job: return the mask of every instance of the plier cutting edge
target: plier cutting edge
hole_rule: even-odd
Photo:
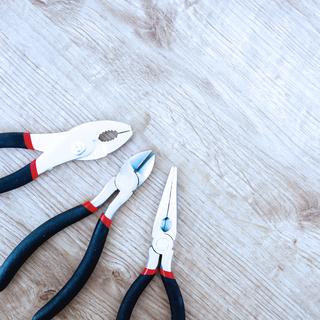
[[[28,132],[12,132],[0,134],[0,148],[22,148],[36,150],[43,152],[40,156],[29,164],[17,171],[7,176],[0,178],[0,194],[20,187],[34,180],[41,174],[63,163],[75,160],[91,160],[104,157],[119,148],[129,140],[132,135],[132,130],[130,125],[120,122],[104,120],[106,121],[95,121],[82,124],[64,132],[44,134],[31,134]]]
[[[0,268],[0,290],[5,289],[26,260],[46,241],[60,231],[78,221],[88,216],[95,211],[114,194],[116,195],[98,221],[85,254],[79,266],[70,279],[66,284],[47,304],[34,315],[33,320],[50,320],[69,304],[87,282],[94,270],[102,253],[113,217],[117,211],[131,196],[136,189],[143,184],[150,174],[153,168],[155,160],[155,154],[151,151],[146,151],[137,154],[126,161],[117,175],[111,179],[94,199],[58,215],[49,220],[30,233],[11,253]]]
[[[160,273],[166,292],[168,296],[171,310],[172,320],[185,320],[185,311],[183,298],[181,292],[171,268],[173,256],[173,247],[177,232],[177,167],[172,167],[170,171],[154,223],[152,233],[153,240],[149,252],[148,260],[146,266],[142,272],[130,287],[125,296],[118,311],[117,320],[129,320],[135,305],[141,294],[151,281],[160,267]]]

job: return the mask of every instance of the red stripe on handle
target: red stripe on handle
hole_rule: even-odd
[[[157,269],[152,269],[144,268],[144,269],[141,273],[141,275],[153,275],[157,273]]]
[[[98,209],[98,208],[93,205],[90,201],[88,201],[84,203],[83,206],[92,213],[96,212]]]
[[[24,141],[26,148],[34,150],[34,149],[31,138],[31,134],[29,132],[25,132],[23,136],[24,140]]]
[[[112,220],[105,216],[105,214],[102,214],[100,218],[100,219],[104,225],[108,228],[110,228],[111,224],[112,224]]]
[[[164,277],[172,279],[175,279],[175,277],[173,273],[169,271],[166,271],[162,269],[160,269],[160,274]]]
[[[33,160],[30,164],[31,175],[33,180],[34,180],[39,176],[38,173],[36,165],[36,160]]]

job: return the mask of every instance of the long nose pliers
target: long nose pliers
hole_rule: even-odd
[[[177,168],[172,167],[164,190],[154,223],[152,233],[153,240],[149,252],[148,261],[144,269],[128,290],[122,302],[117,315],[117,320],[129,320],[135,305],[141,294],[151,281],[159,269],[164,286],[169,299],[170,307],[172,316],[172,320],[185,320],[185,311],[183,298],[181,292],[174,275],[171,269],[171,265],[173,257],[173,247],[177,232]]]
[[[29,164],[17,171],[7,176],[0,178],[0,194],[20,187],[34,180],[41,174],[63,163],[74,160],[91,160],[104,157],[119,148],[129,140],[132,135],[132,130],[129,124],[113,121],[95,121],[82,124],[64,132],[44,134],[31,134],[28,132],[18,132],[0,133],[0,148],[22,148],[36,150],[43,152],[40,156]]]
[[[151,151],[147,151],[139,153],[127,160],[121,168],[118,174],[109,181],[98,195],[92,200],[58,215],[49,220],[37,228],[22,241],[11,253],[0,268],[0,290],[5,289],[26,260],[46,241],[54,235],[65,228],[97,211],[102,204],[114,194],[116,195],[98,221],[86,252],[80,264],[74,274],[62,289],[41,309],[34,315],[33,320],[50,320],[62,310],[78,293],[86,283],[96,266],[102,253],[113,217],[117,211],[131,196],[136,189],[143,184],[150,174],[153,168],[155,160],[155,154]]]

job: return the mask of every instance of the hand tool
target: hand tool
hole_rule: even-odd
[[[146,151],[137,154],[126,161],[120,170],[118,174],[109,181],[98,195],[92,200],[58,215],[49,220],[36,229],[19,244],[8,257],[0,268],[0,290],[4,290],[24,263],[32,254],[38,248],[46,241],[61,230],[86,217],[97,210],[103,203],[116,193],[116,197],[111,201],[104,214],[102,214],[96,226],[86,252],[80,264],[74,274],[62,289],[41,309],[36,314],[32,320],[48,320],[53,318],[57,314],[75,297],[85,284],[94,270],[102,252],[114,214],[131,196],[136,189],[143,184],[150,174],[154,166],[155,156],[152,151]]]
[[[131,286],[125,296],[118,311],[117,320],[129,320],[135,305],[141,294],[151,281],[157,272],[160,264],[160,274],[169,300],[172,317],[172,320],[185,320],[185,312],[183,298],[179,287],[171,270],[171,266],[173,255],[173,246],[177,231],[177,167],[172,167],[166,184],[153,226],[152,235],[153,240],[149,252],[148,261],[143,271]]]
[[[44,152],[40,156],[29,164],[17,171],[7,176],[0,179],[0,194],[20,187],[34,180],[41,174],[63,163],[74,160],[91,160],[101,158],[106,156],[120,147],[129,140],[132,135],[132,131],[130,126],[124,123],[112,121],[96,121],[82,124],[64,132],[44,134],[31,134],[27,132],[20,132],[0,133],[0,148],[22,148],[36,150]]]

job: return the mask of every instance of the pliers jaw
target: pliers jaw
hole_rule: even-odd
[[[153,168],[155,161],[155,154],[149,150],[137,154],[128,159],[121,168],[117,176],[112,178],[106,185],[97,197],[92,200],[91,202],[94,206],[98,207],[104,203],[113,193],[118,192],[117,196],[115,197],[109,205],[105,213],[105,215],[108,219],[112,220],[113,216],[118,209],[128,200],[136,189],[143,184],[150,174]]]
[[[96,121],[84,123],[64,132],[44,134],[30,134],[30,139],[32,142],[32,149],[43,152],[47,152],[55,146],[64,143],[67,139],[71,142],[73,151],[77,151],[77,145],[81,144],[84,148],[79,152],[74,152],[78,154],[87,149],[94,149],[94,152],[86,152],[86,157],[83,153],[79,158],[79,160],[89,160],[101,158],[114,151],[128,141],[133,134],[131,126],[125,123],[115,121],[103,120],[101,121]],[[91,147],[87,146],[92,143]]]
[[[132,135],[132,130],[129,124],[113,121],[97,121],[85,123],[65,132],[48,134],[31,134],[31,139],[33,148],[44,153],[37,159],[37,167],[38,175],[60,164],[74,160],[92,160],[104,157],[119,148],[129,140]]]
[[[177,229],[177,168],[172,166],[167,180],[153,226],[152,236],[153,238],[152,245],[149,250],[149,255],[146,269],[157,270],[160,263],[160,269],[171,272],[171,266],[173,255],[173,251],[174,241],[176,237]]]
[[[172,167],[169,174],[163,193],[159,206],[156,217],[154,222],[152,234],[153,239],[159,238],[164,235],[168,235],[175,241],[177,230],[177,167]]]
[[[117,188],[120,192],[127,193],[131,193],[137,189],[138,187],[142,185],[149,176],[153,168],[155,160],[155,154],[150,150],[148,150],[137,154],[131,157],[121,168],[118,174],[115,179],[115,183]]]

